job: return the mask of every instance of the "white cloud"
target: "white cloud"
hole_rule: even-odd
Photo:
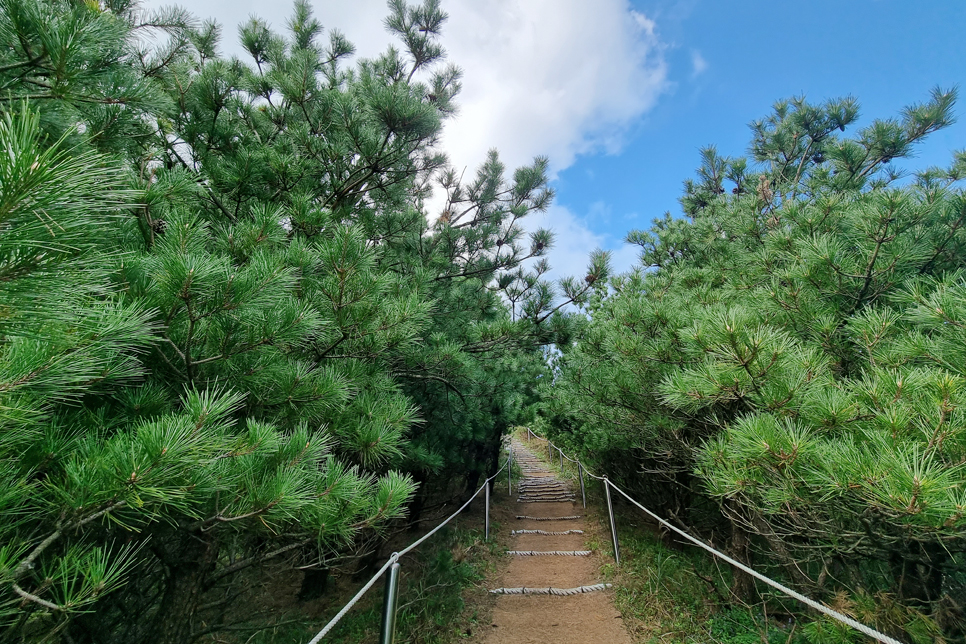
[[[596,248],[606,246],[607,239],[602,235],[591,231],[574,213],[564,206],[554,204],[546,212],[532,215],[527,228],[549,228],[553,230],[555,239],[554,244],[547,256],[552,268],[549,278],[557,278],[569,275],[581,277],[586,274],[589,253]]]
[[[709,64],[703,57],[700,52],[696,50],[692,50],[691,54],[692,66],[692,79],[703,73],[707,69]]]
[[[621,147],[623,134],[655,101],[666,85],[666,68],[654,24],[641,13],[630,10],[627,0],[489,0],[454,0],[443,5],[451,15],[443,39],[453,61],[465,69],[464,90],[460,98],[461,114],[445,128],[444,144],[457,166],[476,167],[490,147],[497,147],[509,168],[529,163],[535,155],[548,155],[554,172],[570,166],[577,155],[602,150],[612,153]]]
[[[636,263],[638,255],[638,247],[627,244],[619,239],[592,231],[585,222],[566,207],[559,205],[552,205],[547,212],[534,215],[528,225],[529,229],[550,228],[554,231],[555,242],[547,257],[552,269],[548,275],[551,280],[570,275],[580,278],[585,275],[590,252],[597,248],[611,251],[611,267],[614,274],[627,271]],[[602,204],[594,204],[588,217],[608,208]]]
[[[636,245],[622,243],[620,246],[612,250],[611,263],[613,274],[621,273],[629,271],[632,267],[638,264],[641,248]]]
[[[548,155],[555,172],[570,166],[578,155],[598,151],[614,152],[620,148],[627,129],[651,106],[666,87],[666,64],[654,21],[630,7],[629,0],[444,0],[443,8],[451,15],[441,38],[451,61],[465,69],[464,90],[459,98],[460,114],[445,127],[444,144],[455,165],[475,171],[490,148],[497,147],[509,169],[528,163],[537,155]],[[341,29],[356,46],[358,56],[373,57],[393,41],[382,25],[387,11],[384,0],[313,0],[316,15],[327,29]],[[258,0],[193,0],[181,3],[201,18],[213,17],[224,26],[222,52],[239,55],[238,26],[254,15],[270,22],[276,30],[283,30],[292,8],[291,2],[266,3]],[[147,0],[146,6],[156,7],[171,3],[164,0]]]
[[[549,157],[553,174],[568,167],[582,154],[619,151],[629,128],[651,107],[668,86],[666,65],[655,21],[632,9],[628,0],[443,0],[443,8],[450,14],[441,39],[449,54],[449,61],[458,64],[465,72],[458,116],[445,125],[443,145],[455,165],[472,176],[490,148],[496,148],[510,171],[542,154]],[[387,12],[385,0],[312,0],[315,13],[326,29],[339,29],[356,45],[358,57],[375,57],[394,41],[382,25]],[[293,7],[291,1],[268,3],[257,0],[190,0],[181,4],[201,18],[216,18],[223,26],[222,52],[244,55],[238,43],[238,26],[254,15],[267,21],[277,30],[283,30]],[[597,246],[619,248],[619,242],[599,236],[565,208],[556,206],[527,228],[550,225],[559,238],[550,258],[557,274],[582,274],[590,250]],[[619,250],[615,258],[627,269],[627,251]],[[171,4],[164,0],[146,0],[149,8]],[[706,64],[695,51],[694,67]],[[443,195],[438,195],[430,205],[431,210]]]
[[[656,28],[656,23],[654,20],[650,19],[644,14],[635,10],[630,11],[631,16],[641,30],[645,32],[650,37],[654,37]]]

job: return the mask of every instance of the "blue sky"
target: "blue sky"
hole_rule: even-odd
[[[542,154],[549,157],[558,197],[549,212],[532,218],[530,226],[553,227],[558,241],[549,255],[557,276],[582,273],[588,253],[597,246],[614,251],[614,268],[627,269],[636,261],[636,249],[621,243],[629,229],[646,228],[666,211],[677,214],[682,181],[694,174],[700,147],[713,143],[725,156],[744,154],[749,138],[748,122],[767,115],[774,100],[802,94],[815,102],[851,94],[861,102],[863,123],[897,115],[902,106],[927,99],[930,88],[958,86],[966,80],[966,3],[962,0],[543,0],[440,0],[449,17],[441,42],[465,73],[458,117],[446,125],[442,145],[456,168],[472,172],[495,146],[510,170]],[[357,46],[357,58],[376,56],[393,42],[381,23],[387,12],[385,0],[309,0],[325,28],[339,28]],[[200,17],[217,19],[224,26],[223,53],[241,56],[236,27],[254,14],[282,31],[293,6],[291,0],[182,0],[181,4]],[[966,147],[966,90],[956,110],[963,122],[933,136],[920,150],[919,158],[899,165],[906,168],[948,163],[951,150]],[[143,0],[148,9],[170,4],[170,0]],[[438,204],[429,203],[430,218]]]
[[[588,229],[604,235],[611,246],[632,227],[646,228],[651,220],[667,211],[677,214],[682,181],[694,173],[700,147],[711,143],[726,155],[744,155],[749,139],[748,123],[769,113],[771,103],[780,98],[803,94],[816,103],[831,97],[852,95],[860,100],[862,126],[874,118],[893,117],[904,105],[925,100],[932,86],[955,87],[966,81],[966,2],[918,2],[878,0],[785,2],[777,1],[635,1],[633,7],[655,21],[667,64],[668,86],[648,112],[641,114],[629,130],[620,153],[585,155],[560,173],[556,184],[558,204],[573,212]],[[922,144],[917,159],[896,163],[906,168],[948,164],[951,150],[966,147],[966,87],[956,110],[961,121]]]

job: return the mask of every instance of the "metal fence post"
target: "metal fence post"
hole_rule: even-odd
[[[611,533],[614,553],[615,562],[618,566],[620,562],[619,545],[615,519],[610,489],[610,484],[606,475],[603,479],[609,516]]]
[[[561,473],[563,472],[564,462],[564,457],[561,449],[559,448],[558,447],[558,452],[560,459],[560,465]]]
[[[490,529],[490,481],[486,481],[484,486],[485,490],[485,540],[488,540]]]
[[[400,564],[398,562],[391,565],[385,587],[381,628],[379,644],[394,644],[395,638],[396,615],[398,600],[398,588]]]
[[[583,503],[583,507],[586,508],[586,497],[584,479],[584,475],[582,465],[579,459],[577,463],[578,469],[579,477],[581,492]]]
[[[512,496],[512,476],[513,454],[512,444],[511,444],[508,451],[508,461],[507,465],[508,479],[508,494]]]
[[[552,444],[548,441],[548,454],[549,464],[553,466],[553,461],[552,452],[553,448]]]

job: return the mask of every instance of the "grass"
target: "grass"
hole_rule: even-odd
[[[484,540],[482,493],[469,509],[413,552],[402,558],[395,641],[399,644],[452,644],[465,641],[476,633],[479,625],[489,626],[490,598],[483,585],[484,579],[497,568],[505,558],[509,536],[492,516],[490,541]],[[369,644],[379,640],[384,584],[383,577],[350,611],[326,637],[324,641],[344,644]],[[249,639],[237,640],[249,644],[297,644],[309,641],[362,584],[361,580],[343,591],[344,595],[331,602],[323,621],[292,619],[292,615],[282,616],[283,625],[256,633]],[[493,482],[493,495],[504,497],[507,493],[506,471]],[[513,483],[519,479],[518,467]]]
[[[484,541],[482,531],[477,529],[445,530],[438,537],[435,545],[411,560],[403,562],[411,571],[400,583],[400,597],[397,615],[397,641],[430,644],[446,644],[463,639],[472,633],[480,615],[473,611],[464,616],[465,603],[463,590],[482,582],[494,559],[500,554],[494,541]],[[381,608],[381,593],[376,593],[378,600],[375,606],[340,625],[343,631],[333,631],[333,637],[348,643],[374,641],[379,628]]]
[[[421,550],[417,550],[402,560],[396,635],[396,642],[416,644],[450,644],[463,641],[472,634],[485,612],[481,607],[466,603],[464,598],[466,589],[478,586],[507,549],[495,540],[484,541],[482,529],[447,526]],[[378,641],[384,588],[384,583],[382,578],[326,637],[326,641],[348,644],[360,644]],[[248,640],[251,644],[290,644],[309,641],[325,623],[303,623],[290,624],[258,633]]]
[[[588,535],[588,548],[605,555],[600,558],[600,569],[603,579],[614,586],[614,602],[633,640],[640,644],[813,644],[792,626],[771,623],[760,607],[730,605],[726,600],[732,572],[726,564],[721,567],[705,552],[686,546],[669,546],[650,525],[634,517],[634,510],[616,507],[621,563],[618,567],[612,559],[612,546],[603,492],[596,481],[586,478],[588,507],[585,512],[593,529]],[[574,488],[579,491],[576,466],[566,460],[561,472],[558,455],[549,461],[544,441],[536,440],[531,444],[534,452],[555,471],[574,480]],[[525,441],[526,432],[522,430],[517,437]],[[844,642],[830,637],[828,644]]]
[[[806,624],[777,620],[767,612],[767,604],[747,605],[728,601],[731,572],[727,565],[720,565],[705,552],[686,546],[669,546],[650,526],[623,513],[618,513],[618,532],[622,561],[618,568],[609,557],[600,568],[607,581],[614,584],[614,601],[634,641],[643,644],[843,644],[856,641],[853,632],[823,620]],[[609,554],[612,549],[606,515],[597,514],[598,528],[592,548]]]
[[[659,537],[625,521],[619,523],[619,540],[621,548],[621,563],[619,567],[611,561],[603,565],[602,572],[606,580],[615,585],[614,601],[634,639],[639,642],[708,642],[706,623],[716,608],[715,593],[706,581],[698,576],[697,569],[703,563],[698,555],[670,549]],[[594,544],[595,549],[609,553],[612,548],[609,538],[598,538],[599,542]]]

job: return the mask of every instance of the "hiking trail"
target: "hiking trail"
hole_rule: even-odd
[[[522,477],[516,484],[516,494],[509,501],[514,519],[502,529],[512,530],[513,545],[510,551],[511,561],[503,573],[489,585],[491,592],[498,595],[492,614],[491,626],[480,640],[486,644],[631,644],[631,640],[613,603],[610,593],[600,579],[594,553],[586,547],[586,523],[583,510],[568,483],[559,479],[531,450],[526,443],[513,437],[511,443],[514,459],[521,469]]]

